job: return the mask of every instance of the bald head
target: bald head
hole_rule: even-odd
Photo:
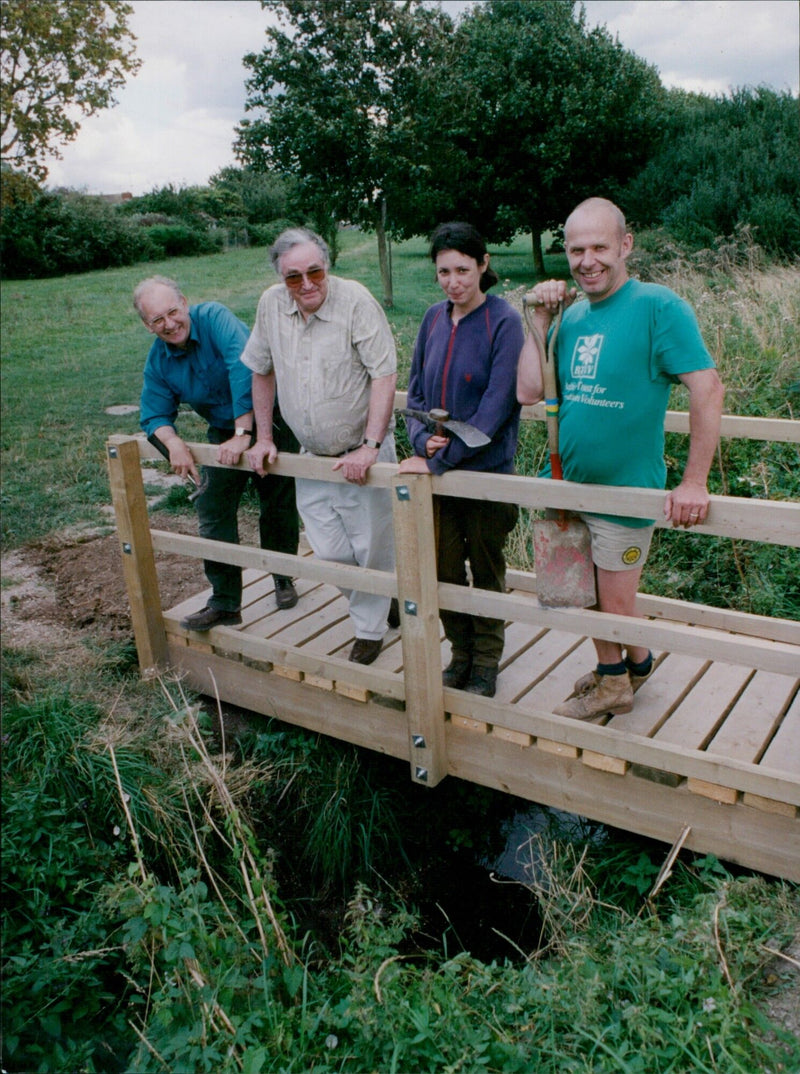
[[[569,227],[588,220],[610,224],[618,233],[621,240],[627,233],[627,226],[624,214],[614,203],[607,199],[599,197],[593,197],[580,202],[568,217],[565,226],[565,238]]]

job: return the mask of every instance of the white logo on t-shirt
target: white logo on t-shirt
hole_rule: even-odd
[[[597,334],[590,336],[581,336],[577,339],[571,362],[571,378],[596,379],[597,369],[600,353],[604,338],[603,334]]]

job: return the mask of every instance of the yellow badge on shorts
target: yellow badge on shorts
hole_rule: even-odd
[[[640,547],[636,546],[630,546],[622,553],[622,562],[629,566],[637,563],[641,557],[642,551]]]

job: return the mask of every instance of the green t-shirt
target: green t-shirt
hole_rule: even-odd
[[[615,294],[600,302],[579,301],[565,312],[556,345],[560,400],[559,423],[560,450],[565,480],[586,483],[657,488],[665,487],[664,421],[672,385],[678,382],[678,374],[714,367],[714,362],[703,342],[695,316],[689,305],[668,287],[629,279]],[[647,520],[607,515],[601,516],[632,527],[648,526]]]

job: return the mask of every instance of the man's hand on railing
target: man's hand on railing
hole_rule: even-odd
[[[378,449],[365,444],[337,460],[332,467],[333,471],[341,470],[342,474],[348,482],[362,485],[366,483],[367,478],[370,467],[378,460]]]
[[[707,517],[710,501],[710,497],[706,486],[700,483],[683,481],[679,486],[667,493],[664,505],[664,516],[667,521],[671,521],[673,527],[680,527],[689,528],[703,523]]]
[[[245,453],[250,466],[259,476],[265,476],[267,469],[270,464],[274,463],[278,455],[278,450],[273,440],[264,438],[259,438],[251,448]]]

